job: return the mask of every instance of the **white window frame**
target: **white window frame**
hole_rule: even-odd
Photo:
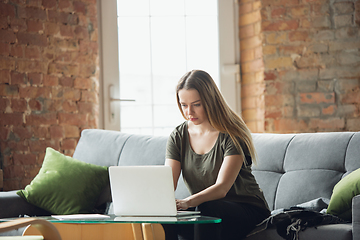
[[[120,107],[118,103],[119,97],[119,67],[117,21],[117,0],[101,0],[97,1],[98,7],[99,45],[100,68],[99,81],[99,111],[99,128],[110,130],[120,130]],[[240,56],[238,30],[238,5],[236,0],[218,0],[219,28],[219,73],[220,89],[230,107],[239,114],[241,114],[241,99],[240,68],[239,64],[240,60]]]

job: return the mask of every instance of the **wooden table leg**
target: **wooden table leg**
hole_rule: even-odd
[[[140,223],[133,223],[131,224],[133,233],[134,240],[143,240],[143,234],[142,230],[141,225]]]
[[[143,235],[143,239],[146,240],[154,240],[154,236],[152,226],[152,224],[148,223],[143,223],[142,225]]]
[[[161,224],[157,224],[143,223],[142,225],[143,239],[146,240],[165,240],[165,234],[163,228]]]

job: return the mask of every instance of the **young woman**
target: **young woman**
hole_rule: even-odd
[[[215,83],[209,74],[200,70],[194,70],[185,74],[178,83],[176,92],[178,105],[181,112],[186,121],[177,127],[171,134],[168,140],[165,164],[172,167],[175,190],[181,171],[185,182],[192,196],[177,200],[177,210],[186,210],[190,208],[196,208],[204,215],[222,218],[222,223],[213,225],[201,224],[195,225],[194,231],[188,229],[190,225],[181,230],[181,225],[164,225],[166,239],[177,239],[178,234],[191,239],[220,239],[224,240],[244,238],[257,224],[269,216],[270,212],[263,194],[251,172],[251,166],[255,161],[255,151],[250,132],[244,122],[226,103]]]

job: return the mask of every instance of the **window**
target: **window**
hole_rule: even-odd
[[[104,128],[119,130],[126,132],[156,135],[168,135],[174,127],[184,121],[176,105],[175,87],[180,77],[187,71],[194,69],[201,69],[209,72],[216,82],[230,105],[238,112],[239,86],[236,80],[236,74],[239,68],[236,64],[236,34],[235,21],[233,15],[235,7],[233,1],[201,0],[148,0],[134,1],[118,0],[116,1],[101,1],[101,14],[102,44],[102,57],[104,96]],[[132,99],[136,101],[116,101],[120,99]],[[116,27],[117,36],[113,33]],[[104,24],[109,20],[112,24]],[[113,15],[116,7],[115,20]],[[220,22],[221,17],[226,21]],[[221,25],[226,25],[222,30]],[[232,24],[229,28],[229,20]]]

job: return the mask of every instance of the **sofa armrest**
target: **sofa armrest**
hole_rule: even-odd
[[[10,191],[6,192],[0,192],[0,218],[10,218],[22,216],[26,215],[31,216],[44,216],[49,215],[51,214],[43,209],[42,209],[31,204],[26,201],[18,195],[15,193],[18,191]]]
[[[360,239],[360,195],[356,195],[352,200],[352,227],[353,239]]]

